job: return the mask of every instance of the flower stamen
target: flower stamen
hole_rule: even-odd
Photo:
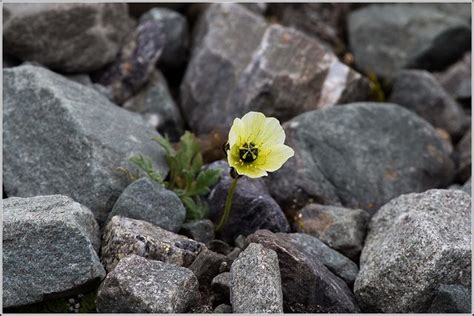
[[[240,158],[243,162],[250,163],[256,160],[258,156],[258,148],[254,143],[250,142],[251,143],[244,143],[239,149],[239,154]]]

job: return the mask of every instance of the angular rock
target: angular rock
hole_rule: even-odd
[[[221,240],[217,239],[212,239],[214,240],[209,241],[206,245],[209,249],[213,251],[224,255],[228,255],[232,250],[232,248],[225,242]]]
[[[83,3],[55,4],[40,3],[18,4],[10,3],[3,7],[4,18],[3,22],[4,46],[5,51],[23,60],[36,61],[58,71],[65,72],[90,72],[98,69],[113,61],[126,35],[134,23],[129,17],[127,11],[127,3],[112,3],[90,4]]]
[[[355,209],[363,209],[372,214],[382,205],[391,199],[405,193],[424,191],[431,188],[447,186],[452,180],[454,168],[447,149],[432,126],[415,114],[395,104],[366,102],[349,104],[305,113],[284,124],[286,143],[295,150],[295,157],[291,159],[266,179],[271,193],[288,216],[310,202],[326,205],[343,206]]]
[[[214,224],[209,219],[200,220],[186,223],[182,226],[180,233],[199,242],[206,243],[214,239]]]
[[[432,124],[434,127],[444,129],[451,135],[456,138],[462,134],[470,120],[470,119],[463,110],[450,95],[446,93],[442,87],[431,73],[421,70],[403,70],[395,77],[391,95],[390,94],[389,102],[400,105],[414,112]]]
[[[235,246],[243,250],[248,246],[248,243],[245,236],[241,235],[240,235],[236,237],[234,241]]]
[[[105,267],[108,272],[112,271],[121,259],[128,255],[135,254],[149,259],[158,260],[186,267],[190,265],[205,246],[202,244],[183,236],[175,234],[147,222],[114,215],[105,227],[102,239],[102,255],[101,259]]]
[[[283,297],[280,273],[277,254],[273,250],[264,248],[261,244],[251,243],[239,257],[231,266],[231,287],[230,296],[233,312],[238,313],[283,313]]]
[[[318,260],[310,256],[297,244],[291,241],[286,234],[274,234],[267,230],[260,230],[247,237],[247,240],[252,243],[260,243],[266,248],[274,250],[278,256],[284,302],[284,312],[309,313],[326,312],[339,313],[353,313],[359,311],[353,295],[344,281],[333,274]]]
[[[368,213],[359,209],[350,209],[339,207],[314,204],[309,204],[297,212],[293,226],[295,231],[311,235],[316,237],[330,247],[336,250],[355,261],[357,261],[363,246],[365,236],[369,217]]]
[[[214,309],[213,313],[223,314],[224,313],[232,313],[232,307],[230,305],[224,304],[220,304]]]
[[[251,110],[256,110],[284,121],[302,112],[333,105],[337,103],[364,99],[369,91],[367,81],[360,75],[338,61],[337,57],[318,41],[292,28],[286,28],[276,24],[268,25],[262,17],[254,14],[237,4],[211,4],[197,23],[191,59],[181,86],[182,109],[191,128],[199,134],[207,133],[214,130],[227,131],[235,117],[239,117]]]
[[[437,290],[435,296],[431,305],[428,310],[428,313],[471,313],[471,289],[460,285],[446,285],[442,284]]]
[[[105,271],[100,262],[97,253],[99,246],[99,229],[93,215],[89,209],[65,196],[56,195],[25,198],[12,197],[3,200],[3,306],[6,308],[30,304],[49,299],[73,295],[89,290],[98,284],[105,276]]]
[[[164,135],[168,135],[172,141],[178,141],[180,137],[184,132],[184,124],[178,107],[172,97],[169,90],[166,80],[160,71],[154,70],[151,74],[148,83],[135,95],[123,104],[124,108],[130,111],[140,113],[145,120],[155,129]]]
[[[98,313],[183,313],[187,311],[199,301],[198,281],[191,271],[186,268],[154,260],[149,260],[136,255],[130,255],[122,260],[113,271],[109,273],[104,281],[99,288],[96,301],[97,309]]]
[[[259,229],[267,229],[274,232],[285,232],[289,231],[289,224],[284,214],[279,206],[270,195],[266,186],[262,179],[251,179],[244,176],[238,183],[234,195],[232,203],[231,212],[227,223],[219,234],[221,239],[228,242],[232,242],[238,235],[242,235],[246,236],[254,232]],[[227,193],[233,180],[229,174],[230,167],[227,167],[227,172],[221,173],[221,177],[218,183],[212,190],[209,196],[209,212],[211,220],[216,223],[219,221],[222,212],[224,208]]]
[[[189,268],[196,276],[199,281],[200,286],[210,286],[212,281],[214,277],[221,273],[223,268],[227,270],[229,265],[225,256],[207,249],[203,249],[189,267]]]
[[[318,260],[334,274],[342,279],[351,287],[355,280],[359,270],[356,264],[352,261],[337,251],[329,247],[317,238],[307,234],[297,233],[287,234],[287,236],[290,240],[300,246],[308,255],[316,260]]]
[[[462,190],[470,195],[471,195],[471,178],[469,178],[469,180],[463,185]]]
[[[187,21],[185,17],[176,11],[166,8],[153,8],[140,17],[140,23],[144,22],[148,20],[156,21],[160,23],[164,34],[164,43],[162,55],[159,59],[158,66],[161,68],[178,68],[183,66],[187,59],[189,42],[189,29]]]
[[[456,178],[459,182],[463,183],[468,180],[471,176],[471,129],[469,129],[456,146],[453,155],[453,159],[456,165]]]
[[[470,221],[471,199],[469,195],[461,191],[449,190],[430,190],[423,193],[402,195],[383,206],[371,220],[367,237],[360,261],[360,270],[354,285],[354,290],[361,308],[366,312],[410,313],[426,312],[436,294],[437,288],[442,284],[459,285],[470,288],[471,284],[471,272]]]
[[[3,183],[8,196],[31,196],[49,194],[63,194],[90,208],[100,223],[105,221],[116,200],[129,181],[120,168],[133,168],[128,159],[138,154],[153,157],[155,169],[165,176],[168,169],[164,156],[164,151],[151,139],[159,134],[145,126],[140,116],[122,109],[111,103],[97,91],[66,79],[44,68],[31,66],[22,66],[3,70],[3,87],[4,91],[3,108],[4,121],[3,128]]]
[[[229,303],[230,301],[230,294],[231,280],[232,280],[230,272],[224,272],[214,277],[211,283],[211,288],[213,295],[213,302],[216,303]]]
[[[178,232],[186,217],[186,210],[178,196],[172,191],[168,190],[148,177],[143,177],[133,182],[128,186],[124,190],[117,200],[109,216],[111,218],[116,215],[145,221],[158,226],[169,231]]]
[[[162,52],[164,44],[164,36],[161,23],[153,20],[147,20],[138,24],[135,30],[127,37],[125,45],[121,49],[115,61],[105,69],[95,76],[96,81],[100,84],[106,87],[108,93],[110,93],[115,103],[122,104],[140,90],[148,81],[149,77],[155,66]]]
[[[348,18],[348,36],[351,50],[354,55],[355,64],[366,72],[374,72],[380,77],[390,78],[399,70],[403,68],[413,68],[431,70],[440,70],[458,60],[470,47],[471,32],[469,23],[464,19],[435,5],[423,4],[396,3],[398,4],[376,4],[365,6],[355,11],[351,12]],[[451,5],[456,6],[455,11],[460,12],[470,10],[470,5],[459,3]]]
[[[455,99],[461,102],[466,102],[470,99],[472,94],[471,89],[472,85],[471,82],[471,51],[464,54],[463,58],[451,66],[443,72],[438,74],[437,78],[445,90]]]

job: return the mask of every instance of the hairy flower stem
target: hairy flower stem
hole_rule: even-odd
[[[233,196],[237,185],[237,183],[240,177],[235,177],[237,178],[234,178],[232,183],[229,189],[226,200],[225,205],[224,211],[218,224],[216,227],[216,232],[219,232],[227,222],[229,218],[231,209],[232,201]]]

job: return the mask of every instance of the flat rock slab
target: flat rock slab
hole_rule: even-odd
[[[239,256],[233,263],[230,270],[231,276],[231,285],[230,298],[233,312],[238,313],[283,313],[283,296],[279,266],[277,254],[273,250],[264,248],[261,244],[251,243]]]
[[[366,210],[371,214],[391,199],[405,193],[421,192],[431,188],[447,186],[453,178],[454,166],[444,142],[432,126],[415,114],[397,105],[389,103],[355,103],[304,113],[284,124],[288,145],[294,149],[296,155],[266,179],[271,193],[288,216],[292,216],[298,210],[309,202]]]
[[[267,230],[260,230],[246,238],[251,243],[260,243],[266,248],[272,249],[277,253],[282,283],[284,312],[309,313],[327,312],[336,313],[354,313],[359,311],[355,298],[344,281],[331,272],[317,259],[306,253],[304,249],[299,246],[288,238],[286,234],[281,233],[275,234]]]
[[[90,72],[98,69],[110,62],[115,58],[123,40],[134,23],[128,15],[127,4],[119,3],[85,4],[87,3],[51,4],[44,3],[14,4],[10,3],[3,7],[4,18],[3,22],[4,46],[5,51],[23,60],[38,62],[58,71],[67,72]]]
[[[458,285],[471,288],[471,240],[470,222],[471,198],[467,193],[457,190],[430,190],[423,193],[402,195],[383,206],[371,220],[367,237],[360,261],[360,270],[354,286],[355,293],[363,311],[370,312],[409,313],[426,312],[437,292],[438,287],[444,284]]]
[[[199,298],[198,283],[197,279],[189,269],[166,263],[160,261],[150,260],[135,255],[131,255],[123,259],[112,272],[108,274],[106,278],[99,288],[96,301],[97,309],[99,313],[182,313],[187,311],[198,302]]]
[[[127,176],[118,168],[132,168],[132,164],[128,161],[132,156],[142,154],[153,158],[156,169],[165,176],[168,168],[164,158],[164,151],[151,139],[159,134],[146,126],[139,115],[123,109],[113,104],[102,95],[93,89],[67,79],[44,68],[32,66],[21,66],[4,70],[3,77],[4,100],[3,105],[4,124],[3,137],[3,182],[7,196],[20,196],[24,197],[48,194],[63,194],[90,208],[100,223],[105,221],[117,198],[129,183]]]
[[[102,254],[101,259],[108,272],[112,271],[121,259],[129,255],[133,254],[152,259],[187,267],[193,262],[196,257],[205,246],[200,243],[186,237],[168,231],[157,226],[144,221],[118,216],[114,216],[105,227],[102,239]]]
[[[105,271],[99,260],[97,253],[99,246],[99,229],[93,215],[89,209],[67,197],[58,195],[24,198],[13,197],[3,200],[3,306],[7,308],[35,303],[46,299],[67,296],[89,289],[94,286],[105,277]]]

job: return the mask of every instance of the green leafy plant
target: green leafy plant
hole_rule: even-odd
[[[169,168],[169,176],[165,179],[158,171],[153,168],[152,160],[141,155],[130,158],[132,163],[140,169],[152,180],[175,192],[183,203],[187,211],[186,219],[189,221],[201,219],[207,216],[208,208],[202,197],[209,192],[211,186],[215,184],[219,177],[221,170],[215,169],[202,170],[203,160],[199,144],[195,136],[191,132],[186,132],[180,139],[176,149],[175,149],[168,139],[161,136],[154,138],[163,148],[166,154],[166,158]]]

